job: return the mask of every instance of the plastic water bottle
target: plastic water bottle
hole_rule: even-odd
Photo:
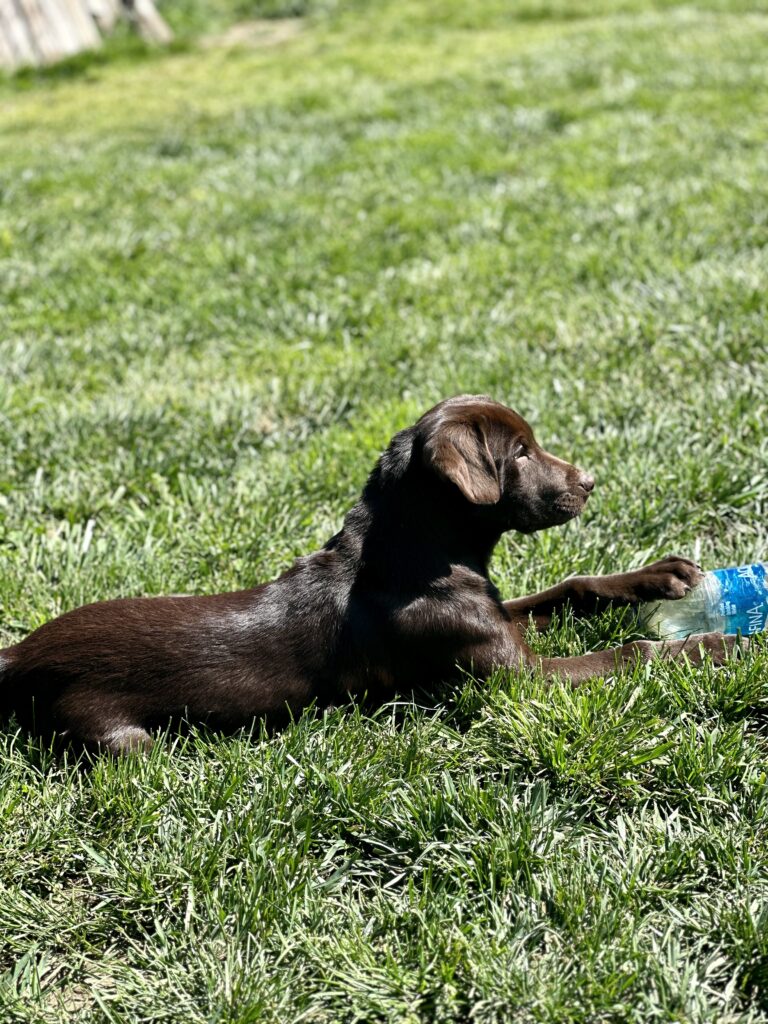
[[[640,613],[643,626],[663,639],[681,639],[693,634],[712,632],[749,636],[768,628],[768,562],[759,562],[754,564],[714,570],[706,573],[703,581],[695,587],[682,599],[646,603],[641,608]]]

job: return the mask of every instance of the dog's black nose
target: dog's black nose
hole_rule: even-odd
[[[578,485],[587,495],[593,490],[595,483],[594,477],[586,473],[581,473],[578,481]]]

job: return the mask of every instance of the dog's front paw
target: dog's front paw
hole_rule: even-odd
[[[716,665],[722,665],[729,659],[735,656],[743,655],[749,649],[749,640],[744,637],[716,632],[712,632],[690,637],[686,643],[685,652],[694,664],[700,664],[705,655]]]
[[[694,587],[704,579],[704,573],[698,565],[689,559],[677,556],[668,556],[631,574],[635,600],[640,601],[676,600],[682,598]]]

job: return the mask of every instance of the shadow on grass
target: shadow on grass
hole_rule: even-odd
[[[165,47],[148,44],[126,26],[122,26],[97,49],[87,50],[46,66],[27,66],[5,75],[0,84],[15,91],[26,91],[76,80],[95,81],[99,79],[98,71],[107,66],[130,66],[144,62],[150,62],[164,58],[169,54],[189,52],[193,47],[192,36],[181,35]]]

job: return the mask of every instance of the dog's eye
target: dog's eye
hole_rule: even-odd
[[[518,442],[514,445],[512,455],[514,459],[518,459],[527,455],[527,449],[524,443]]]

